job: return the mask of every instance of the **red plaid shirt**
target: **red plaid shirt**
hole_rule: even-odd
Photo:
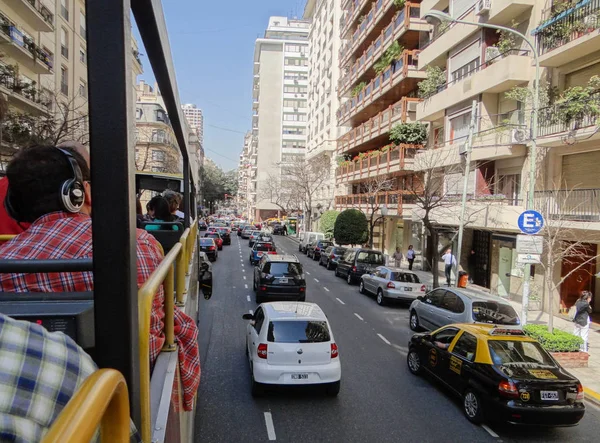
[[[41,217],[33,223],[29,229],[8,242],[0,246],[0,259],[63,259],[92,258],[92,232],[91,217],[81,214],[68,214],[64,212],[54,212]],[[0,274],[0,291],[9,292],[84,292],[93,290],[93,277],[91,272],[73,272],[69,273],[26,274]],[[197,337],[198,331],[194,321],[176,307],[174,319],[176,340],[178,344],[180,374],[184,390],[184,409],[191,410],[200,379],[200,364]],[[149,233],[138,229],[136,246],[137,258],[137,282],[139,288],[145,282],[160,263],[163,257],[157,242]],[[161,286],[155,297],[151,314],[150,335],[150,349],[151,365],[153,365],[164,344],[164,292]]]

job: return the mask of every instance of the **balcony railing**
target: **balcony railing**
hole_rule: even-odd
[[[386,133],[390,131],[394,123],[401,122],[406,122],[409,112],[409,103],[418,103],[422,99],[404,97],[387,108],[366,122],[348,132],[338,139],[338,147],[337,152],[340,154],[354,148],[359,145],[373,138]]]
[[[352,112],[359,107],[369,104],[374,100],[375,96],[379,96],[383,92],[385,88],[396,85],[400,80],[405,78],[410,68],[415,71],[418,69],[417,64],[417,58],[418,50],[410,51],[406,50],[400,59],[396,61],[381,74],[373,79],[366,87],[340,107],[336,114],[339,121],[343,121]]]
[[[5,71],[5,66],[0,66],[0,85],[23,97],[33,103],[39,104],[48,109],[51,104],[51,100],[43,93],[44,92],[33,85],[27,84],[17,79],[12,75]]]
[[[452,72],[453,79],[442,84],[429,94],[422,96],[425,100],[445,90],[477,72],[487,68],[494,63],[499,61],[503,58],[510,55],[529,56],[530,52],[529,50],[511,49],[501,54],[476,65],[471,68],[468,68],[471,62],[460,67]]]
[[[552,220],[570,221],[591,222],[596,222],[600,221],[600,189],[596,188],[590,189],[562,190],[536,191],[534,195],[534,208],[543,211]]]
[[[568,43],[593,31],[600,28],[600,0],[583,0],[578,3],[568,10],[558,13],[550,11],[550,14],[554,15],[540,24],[538,28],[534,30],[540,55],[544,54]]]
[[[578,115],[574,115],[570,121],[565,118],[566,104],[556,104],[539,110],[538,123],[538,135],[541,137],[567,132],[572,130],[595,126],[597,125],[599,116],[594,110],[600,106],[600,93],[595,93],[589,101],[589,104],[594,106],[585,106],[583,111]]]
[[[51,71],[53,67],[52,58],[47,52],[43,50],[31,39],[22,33],[16,26],[16,25],[9,20],[5,16],[0,14],[0,32],[4,34],[16,45],[29,52],[34,59],[37,59],[46,66]]]
[[[341,165],[336,170],[336,176],[339,181],[355,180],[359,179],[375,177],[380,175],[407,169],[407,160],[414,160],[417,150],[421,146],[411,145],[388,145],[386,152],[376,151],[380,155],[366,155]]]
[[[340,29],[341,33],[340,35],[344,36],[348,30],[349,26],[358,18],[358,15],[368,0],[352,0],[348,6],[345,10],[340,22]],[[366,17],[364,21],[360,24],[361,26],[370,19]],[[377,3],[381,3],[385,0],[377,0]]]
[[[54,16],[51,11],[38,0],[24,0],[30,4],[32,8],[36,10],[49,25],[54,26]]]
[[[396,211],[398,215],[402,215],[403,204],[415,204],[415,197],[410,191],[387,191],[385,192],[381,192],[374,195],[364,194],[354,194],[339,196],[335,196],[335,206],[339,209],[356,208],[368,213],[374,208],[382,207],[382,205],[391,206],[396,206]],[[370,198],[376,199],[376,202],[369,202]]]
[[[416,4],[406,3],[403,9],[398,12],[390,24],[382,30],[380,35],[363,53],[349,69],[349,73],[339,79],[339,91],[343,92],[363,74],[380,58],[391,43],[399,38],[409,25],[411,19],[419,19],[420,5]]]

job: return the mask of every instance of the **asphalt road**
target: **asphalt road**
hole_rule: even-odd
[[[357,286],[352,286],[298,252],[297,244],[285,237],[276,237],[278,252],[297,254],[303,264],[307,279],[307,300],[319,304],[328,317],[339,349],[342,366],[342,384],[338,398],[329,398],[317,390],[306,392],[281,390],[255,400],[250,393],[250,374],[244,347],[246,321],[241,319],[241,315],[256,308],[252,289],[253,269],[248,260],[249,252],[247,242],[234,235],[231,246],[225,246],[213,268],[214,292],[210,301],[201,300],[199,319],[202,372],[196,421],[196,442],[263,442],[271,440],[286,442],[473,442],[492,441],[563,442],[567,441],[588,442],[597,441],[600,430],[600,409],[589,404],[585,417],[577,427],[544,429],[494,425],[476,426],[464,419],[460,403],[443,388],[427,378],[412,376],[406,366],[407,342],[412,333],[408,326],[408,314],[406,305],[379,307],[373,298],[359,294]]]

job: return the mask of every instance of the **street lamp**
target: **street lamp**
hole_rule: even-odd
[[[436,10],[432,10],[424,15],[424,19],[432,18],[444,21],[504,31],[514,34],[526,42],[531,49],[534,57],[535,69],[535,77],[533,95],[530,150],[529,189],[527,204],[527,209],[533,209],[534,203],[537,146],[538,126],[539,90],[540,75],[539,56],[538,52],[534,44],[523,34],[513,29],[508,27],[484,23],[471,22],[452,18],[449,14]],[[524,326],[527,321],[527,316],[529,297],[529,287],[531,271],[531,264],[526,265],[524,284],[523,287],[523,299],[521,321]]]

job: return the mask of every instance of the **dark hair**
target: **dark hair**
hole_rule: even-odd
[[[149,204],[154,204],[151,206],[154,211],[154,218],[162,221],[169,222],[174,221],[174,217],[171,213],[167,200],[160,196],[152,198]]]
[[[169,189],[164,191],[162,195],[166,200],[169,205],[170,209],[170,212],[174,212],[178,209],[180,205],[182,200],[182,195],[177,192]]]
[[[584,290],[581,292],[580,300],[585,300],[589,297],[592,297],[592,293],[590,291]]]
[[[9,183],[10,201],[13,208],[17,213],[20,222],[32,222],[46,214],[63,210],[60,203],[60,191],[62,183],[67,180],[73,178],[73,171],[68,158],[58,149],[52,146],[37,146],[21,149],[7,167],[6,173]],[[84,158],[75,150],[68,148],[61,148],[68,151],[76,160],[80,168],[84,182],[90,180],[90,169]]]

